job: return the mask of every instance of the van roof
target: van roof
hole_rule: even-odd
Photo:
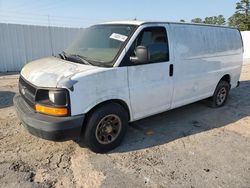
[[[113,24],[130,25],[134,25],[138,26],[148,24],[176,24],[193,25],[210,26],[215,27],[219,27],[230,28],[237,29],[236,27],[232,27],[221,25],[204,24],[200,23],[192,23],[180,22],[176,22],[160,21],[146,21],[132,20],[128,20],[126,21],[114,21],[101,23],[100,25]]]

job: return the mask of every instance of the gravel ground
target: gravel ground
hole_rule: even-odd
[[[207,107],[201,102],[196,103],[152,117],[131,124],[126,139],[120,147],[107,154],[95,154],[86,149],[80,141],[53,142],[40,139],[29,134],[21,125],[14,111],[12,99],[17,90],[18,74],[0,74],[0,81],[0,187],[117,187],[237,187],[250,187],[250,65],[246,64],[243,68],[240,87],[231,91],[229,101],[225,107],[218,109],[212,109]]]

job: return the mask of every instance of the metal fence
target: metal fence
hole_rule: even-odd
[[[55,54],[59,53],[67,47],[83,30],[82,28],[74,28],[54,27],[27,25],[12,24],[0,23],[0,72],[20,71],[23,66],[30,61]],[[244,56],[245,62],[250,62],[250,31],[242,32],[245,51]]]
[[[73,42],[74,40],[83,30],[82,28],[74,28],[52,27],[42,26],[24,25],[12,24],[0,23],[0,72],[16,71],[20,71],[23,66],[30,61],[55,54],[59,53],[66,48],[69,44]]]

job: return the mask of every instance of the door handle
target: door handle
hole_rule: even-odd
[[[171,64],[169,66],[169,76],[172,77],[174,72],[174,66],[175,65]]]

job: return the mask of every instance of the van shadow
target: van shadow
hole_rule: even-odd
[[[13,99],[15,95],[15,93],[10,91],[0,91],[0,109],[8,107],[13,106]]]
[[[165,144],[178,139],[184,137],[196,134],[217,128],[223,127],[235,122],[245,117],[250,115],[250,81],[242,81],[240,87],[232,90],[230,93],[227,104],[224,107],[215,109],[216,108],[210,108],[200,102],[189,105],[154,116],[132,123],[129,127],[126,136],[122,145],[111,152],[112,153],[120,153],[139,150],[161,145]]]

